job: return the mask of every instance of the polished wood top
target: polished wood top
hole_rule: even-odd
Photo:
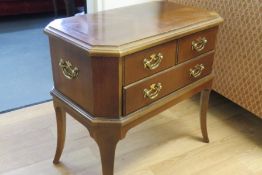
[[[156,1],[147,3],[110,10],[97,13],[55,20],[46,27],[45,32],[58,37],[62,37],[69,41],[86,49],[92,55],[117,56],[123,56],[156,44],[162,43],[172,39],[186,35],[190,33],[217,25],[222,22],[222,18],[217,13],[197,8],[179,5],[172,2]]]

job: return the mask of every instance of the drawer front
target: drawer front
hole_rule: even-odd
[[[214,50],[215,47],[216,35],[218,28],[216,27],[214,28],[213,28],[196,33],[179,39],[178,42],[178,63],[181,63],[188,60],[200,55],[209,51]]]
[[[123,93],[124,97],[123,102],[123,108],[124,116],[139,109],[173,92],[178,89],[183,87],[211,73],[212,69],[213,60],[214,54],[212,51],[211,53],[205,54],[195,59],[190,61],[174,67],[148,78],[144,80],[133,84],[124,88]]]
[[[127,85],[141,79],[173,66],[175,65],[176,49],[176,41],[171,41],[173,42],[170,42],[141,51],[127,56],[124,59],[124,84]]]

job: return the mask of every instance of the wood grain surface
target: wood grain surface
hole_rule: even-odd
[[[212,69],[213,60],[214,52],[212,52],[189,61],[189,62],[184,63],[154,75],[148,78],[135,83],[128,86],[124,87],[123,98],[124,96],[123,103],[123,108],[124,116],[142,107],[160,99],[161,98],[185,86],[202,78],[211,73]],[[156,84],[161,82],[162,88],[160,91],[158,96],[154,99],[144,98],[144,89],[150,89],[151,84]],[[190,76],[189,70],[194,68],[197,64],[203,64],[205,68],[204,69],[199,77],[195,78]]]
[[[177,51],[177,41],[175,40],[170,42],[166,43],[150,48],[144,50],[136,53],[131,54],[125,57],[124,58],[124,85],[127,85],[134,82],[149,76],[166,69],[175,65],[176,61]],[[156,69],[150,70],[144,67],[144,59],[149,60],[153,58],[149,58],[153,55],[162,54],[163,58],[159,65]]]
[[[210,141],[209,145],[199,141],[201,138],[198,113],[199,111],[199,95],[193,97],[193,98],[186,100],[131,130],[123,141],[119,142],[116,153],[115,172],[116,175],[184,175],[188,174],[201,175],[230,175],[234,174],[243,175],[249,174],[258,175],[262,174],[262,152],[261,148],[262,142],[262,121],[226,99],[216,94],[211,94],[210,103],[208,114],[208,126]],[[56,142],[56,133],[55,112],[52,103],[47,103],[23,109],[0,115],[0,174],[5,175],[27,175],[31,174],[54,175],[101,175],[101,166],[99,156],[99,151],[96,144],[91,137],[89,137],[85,128],[80,124],[70,117],[67,117],[68,128],[65,148],[61,164],[54,166],[52,163]]]
[[[79,105],[84,109],[93,115],[99,117],[118,118],[121,114],[122,69],[121,68],[122,63],[120,59],[112,58],[106,58],[102,57],[95,59],[90,58],[85,51],[75,46],[54,37],[50,37],[50,48],[52,60],[52,66],[54,83],[54,87],[69,98]],[[73,68],[78,68],[79,72],[78,76],[74,79],[67,79],[63,74],[61,67],[59,67],[59,63],[60,59],[71,62]]]
[[[196,33],[179,39],[178,42],[178,63],[181,63],[200,55],[207,52],[215,49],[216,38],[217,36],[218,27],[214,27],[216,28],[213,28],[199,32]],[[207,42],[202,50],[198,52],[197,51],[192,49],[192,42],[202,38],[204,38],[208,41]]]
[[[88,15],[80,15],[75,17],[60,19],[58,19],[52,22],[45,28],[45,32],[56,37],[63,37],[69,42],[73,43],[87,50],[90,55],[117,57],[122,56],[160,44],[191,33],[215,26],[216,26],[224,20],[215,12],[192,7],[179,5],[172,2],[154,1],[152,2],[110,10]]]
[[[149,3],[142,4],[89,15],[84,15],[56,20],[48,25],[45,29],[49,37],[55,86],[51,93],[56,111],[58,142],[54,160],[55,164],[59,163],[65,140],[65,112],[70,115],[86,127],[99,147],[103,175],[114,175],[114,163],[116,146],[119,141],[125,138],[127,131],[136,126],[197,93],[202,91],[200,119],[202,135],[205,142],[210,141],[207,134],[206,117],[209,94],[213,82],[212,68],[214,53],[214,41],[216,30],[209,35],[210,30],[202,32],[211,41],[203,51],[198,54],[192,54],[193,59],[181,64],[175,65],[177,61],[177,50],[182,49],[181,53],[190,52],[188,45],[192,47],[192,40],[200,36],[199,32],[219,25],[222,19],[214,12],[196,8],[183,6],[173,3],[156,1]],[[140,69],[141,63],[145,62],[145,56],[148,60],[151,54],[161,54],[152,62],[148,63],[150,67],[157,63],[162,56],[166,58],[158,71],[147,73]],[[155,96],[154,100],[147,100],[143,94],[149,86],[147,97]],[[194,33],[192,35],[180,40],[181,48],[177,47],[178,38]],[[154,89],[153,83],[160,83],[161,91]],[[93,53],[95,46],[101,49],[97,54]],[[75,70],[79,71],[74,77],[70,76]],[[202,45],[198,43],[195,47],[199,48]],[[191,58],[184,57],[184,61]],[[90,46],[87,50],[86,45]]]

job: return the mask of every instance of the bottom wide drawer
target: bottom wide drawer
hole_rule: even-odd
[[[123,88],[123,114],[124,116],[139,109],[177,90],[189,84],[198,80],[211,73],[212,69],[213,60],[214,52],[212,52],[201,56],[195,59],[176,66],[172,68],[135,83],[132,84]]]

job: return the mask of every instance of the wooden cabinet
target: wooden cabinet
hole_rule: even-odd
[[[182,100],[187,98],[198,92],[202,92],[200,114],[202,134],[205,142],[209,142],[206,127],[206,113],[209,94],[213,80],[212,69],[216,35],[219,25],[223,20],[218,14],[201,9],[179,5],[171,2],[157,1],[93,14],[55,20],[48,25],[45,30],[49,37],[54,81],[54,88],[52,92],[58,127],[58,143],[54,163],[58,163],[63,149],[65,134],[65,113],[68,113],[86,127],[99,146],[103,170],[103,175],[113,175],[114,159],[114,154],[117,142],[125,137],[127,131],[133,127],[152,117]]]

